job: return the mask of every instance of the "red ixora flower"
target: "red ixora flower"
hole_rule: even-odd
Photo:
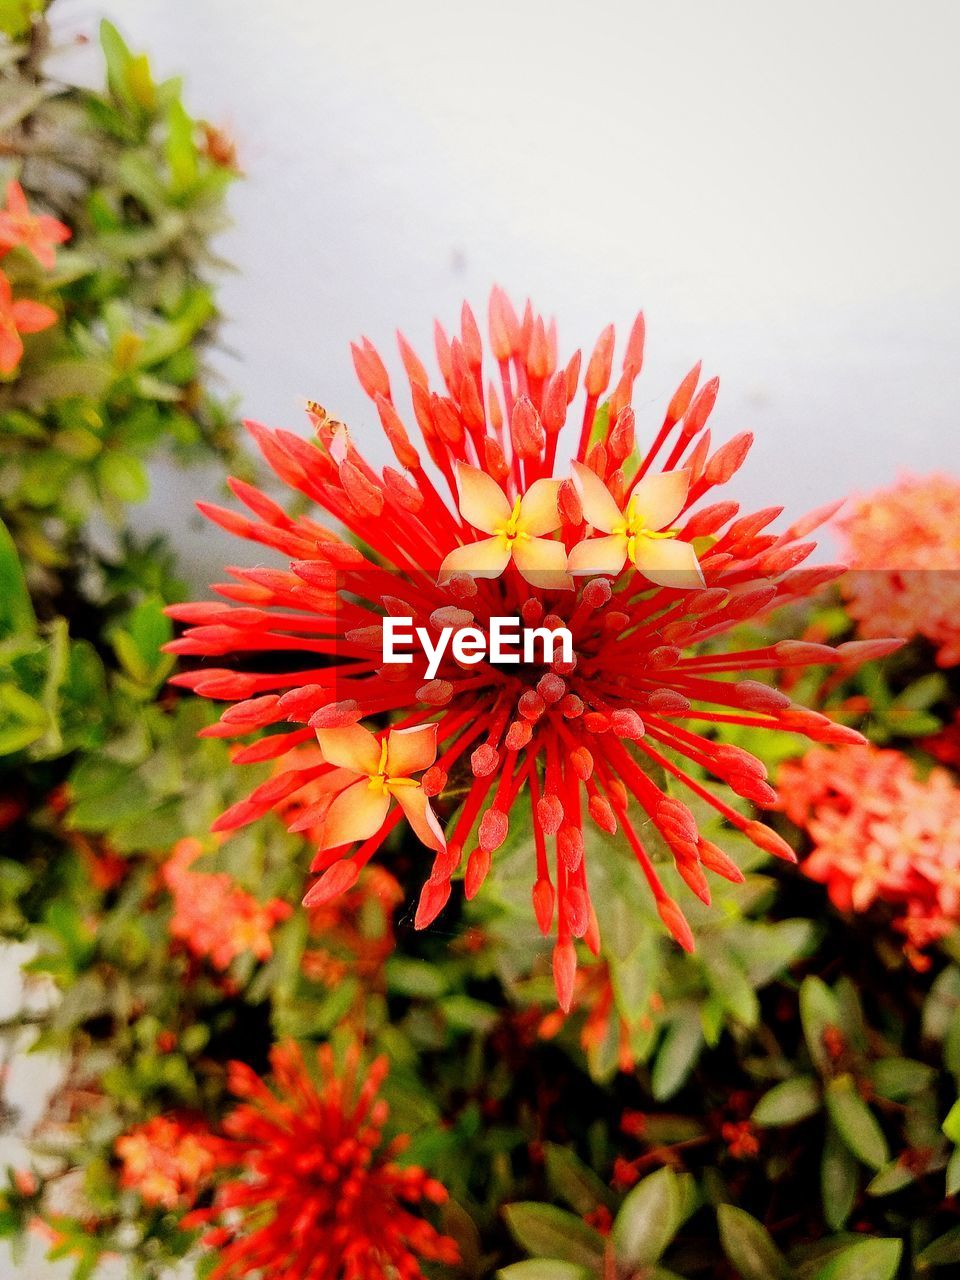
[[[921,780],[912,761],[900,752],[869,745],[810,750],[802,759],[783,764],[777,781],[783,808],[790,820],[808,831],[814,848],[800,866],[807,875],[826,886],[832,903],[842,911],[863,912],[879,901],[893,910],[895,928],[906,936],[906,956],[920,970],[930,965],[923,949],[955,930],[960,922],[960,791],[948,770],[935,768]]]
[[[355,1045],[350,1049],[344,1073],[338,1076],[329,1044],[317,1050],[322,1077],[319,1090],[308,1073],[298,1047],[286,1042],[270,1051],[275,1085],[272,1091],[245,1063],[230,1064],[230,1091],[243,1100],[223,1122],[229,1147],[224,1163],[236,1166],[238,1174],[218,1186],[213,1207],[189,1214],[182,1223],[187,1228],[224,1219],[206,1238],[220,1258],[209,1280],[231,1280],[252,1274],[299,1280],[380,1280],[388,1274],[406,1280],[421,1277],[420,1261],[458,1262],[457,1246],[411,1209],[424,1203],[443,1204],[447,1192],[417,1166],[400,1167],[394,1160],[407,1141],[401,1137],[383,1146],[381,1136],[389,1107],[378,1094],[387,1070],[386,1059],[376,1059],[359,1083],[359,1053]]]
[[[441,912],[466,851],[465,892],[476,895],[508,830],[512,808],[524,799],[532,816],[535,912],[543,934],[558,929],[552,965],[561,1006],[571,1005],[578,938],[600,951],[583,852],[585,815],[606,832],[622,830],[671,933],[688,950],[694,942],[681,910],[668,895],[646,850],[640,828],[652,823],[672,850],[680,875],[699,897],[710,900],[705,870],[738,881],[742,873],[718,847],[700,836],[691,810],[654,780],[662,769],[769,853],[793,861],[793,852],[769,827],[740,813],[686,771],[684,758],[749,800],[768,807],[776,801],[760,759],[711,737],[724,724],[791,730],[821,742],[861,742],[861,735],[791,701],[755,674],[814,663],[850,664],[890,649],[888,642],[823,645],[790,640],[726,654],[697,647],[781,604],[801,598],[842,572],[838,566],[800,567],[816,545],[806,536],[835,513],[836,505],[813,512],[779,533],[769,531],[780,506],[740,516],[737,502],[713,497],[741,466],[753,440],[746,432],[712,449],[709,423],[719,379],[702,380],[699,363],[684,377],[643,453],[637,451],[632,391],[643,361],[644,318],[633,325],[615,378],[613,326],[603,332],[581,377],[581,353],[560,364],[555,329],[527,306],[520,318],[499,288],[490,300],[491,379],[475,317],[465,304],[458,337],[435,329],[442,388],[432,390],[425,366],[401,336],[400,352],[427,458],[409,437],[386,368],[367,338],[353,348],[355,368],[399,464],[377,472],[365,461],[345,427],[311,404],[315,442],[249,422],[249,430],[276,474],[346,528],[346,536],[308,516],[290,517],[278,504],[241,480],[229,484],[250,515],[200,503],[201,510],[227,530],[283,554],[288,568],[238,568],[215,589],[227,601],[174,606],[169,612],[190,628],[167,647],[182,655],[229,658],[234,666],[201,666],[174,679],[199,694],[232,702],[208,734],[227,737],[288,725],[237,752],[237,762],[284,760],[282,769],[218,819],[221,832],[243,826],[344,767],[343,752],[317,763],[316,742],[365,720],[391,721],[391,733],[435,725],[436,762],[418,753],[419,778],[390,774],[387,730],[377,730],[382,755],[365,748],[298,825],[304,830],[331,814],[332,838],[322,841],[311,869],[322,873],[305,900],[319,902],[349,887],[403,815],[418,808],[421,829],[434,834],[428,797],[441,795],[449,777],[466,788],[466,798],[437,840],[415,920],[423,928]],[[383,662],[384,616],[412,617],[416,626],[489,629],[492,616],[520,617],[525,628],[568,628],[574,653],[545,665],[461,664],[448,650],[430,679],[424,658],[409,665]],[[581,384],[584,400],[573,458],[559,446]],[[361,814],[338,802],[347,781],[368,799]]]
[[[261,903],[240,886],[226,872],[197,872],[191,866],[204,852],[202,844],[192,837],[177,842],[161,870],[161,876],[173,899],[173,912],[169,927],[170,935],[195,956],[208,958],[213,967],[223,972],[227,970],[237,956],[250,952],[261,962],[272,956],[271,930],[291,914],[290,904],[277,898]]]
[[[136,1190],[146,1204],[173,1210],[190,1208],[222,1163],[229,1150],[228,1144],[211,1132],[200,1118],[173,1114],[155,1117],[129,1130],[116,1139],[114,1150],[121,1163],[120,1183],[124,1188]]]
[[[841,584],[851,616],[857,620],[859,633],[867,637],[893,633],[907,636],[922,635],[938,648],[937,663],[944,667],[960,664],[960,480],[945,474],[933,474],[925,477],[901,476],[895,485],[858,500],[838,524],[848,544],[851,570]]]

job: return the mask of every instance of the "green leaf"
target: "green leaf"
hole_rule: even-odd
[[[681,1218],[681,1195],[676,1176],[670,1168],[662,1168],[642,1180],[629,1192],[616,1216],[612,1229],[612,1237],[616,1245],[618,1261],[636,1266],[654,1264],[663,1254],[679,1227]]]
[[[497,1280],[586,1280],[595,1273],[583,1267],[556,1260],[530,1259],[501,1268],[496,1273]]]
[[[108,82],[113,96],[125,105],[129,105],[131,101],[127,84],[127,72],[133,56],[116,27],[105,18],[100,25],[100,42],[106,59]]]
[[[828,1083],[825,1098],[828,1110],[839,1135],[849,1150],[864,1163],[877,1171],[891,1159],[887,1141],[873,1113],[858,1092],[851,1076],[843,1075]]]
[[[515,1241],[530,1254],[539,1258],[553,1258],[591,1268],[598,1268],[602,1262],[605,1247],[603,1237],[594,1229],[572,1214],[548,1205],[535,1202],[519,1202],[505,1206],[503,1212],[508,1228]]]
[[[917,1174],[899,1160],[895,1159],[878,1172],[866,1187],[867,1194],[876,1197],[881,1197],[893,1194],[916,1181]]]
[[[43,736],[49,726],[49,718],[41,703],[14,684],[4,682],[0,687],[0,754],[9,754],[23,749]]]
[[[150,597],[139,604],[124,617],[121,626],[110,632],[110,640],[125,671],[136,681],[142,684],[151,684],[170,670],[170,658],[159,650],[173,637],[172,624],[165,614],[162,601],[156,597]]]
[[[873,1238],[856,1242],[832,1257],[815,1275],[815,1280],[892,1280],[898,1270],[903,1249],[902,1240],[889,1238]]]
[[[870,1075],[876,1093],[885,1098],[895,1101],[902,1101],[921,1092],[932,1084],[937,1076],[933,1068],[924,1063],[903,1058],[887,1058],[877,1062],[871,1067]]]
[[[22,566],[13,539],[4,523],[0,520],[0,638],[21,633],[35,634],[36,629],[36,619],[27,586]]]
[[[752,1114],[753,1122],[766,1128],[793,1124],[814,1114],[821,1109],[822,1099],[819,1083],[812,1077],[804,1076],[785,1081],[771,1089],[758,1103]]]
[[[171,175],[172,191],[175,197],[184,194],[195,184],[198,173],[198,154],[194,139],[194,124],[178,99],[170,104],[167,119],[167,128],[166,153]]]
[[[692,1070],[703,1046],[703,1034],[698,1011],[692,1007],[684,1011],[671,1022],[662,1042],[653,1068],[651,1084],[653,1095],[658,1101],[666,1100],[680,1089]]]
[[[829,1124],[821,1160],[821,1193],[824,1217],[828,1225],[834,1230],[840,1230],[846,1222],[852,1210],[857,1191],[858,1179],[858,1167],[856,1161],[841,1141],[832,1124]]]
[[[915,1262],[917,1266],[928,1267],[942,1266],[960,1262],[960,1226],[955,1226],[931,1242],[917,1255]]]
[[[440,968],[426,961],[398,955],[394,955],[388,962],[386,971],[388,989],[394,993],[429,1000],[436,1000],[447,991],[447,980]]]
[[[946,1192],[948,1196],[953,1196],[960,1192],[960,1147],[957,1147],[949,1159],[946,1170]]]
[[[785,1259],[762,1224],[745,1211],[733,1205],[721,1204],[717,1211],[721,1242],[724,1252],[743,1280],[790,1280],[790,1269]]]
[[[613,1197],[605,1183],[568,1147],[548,1142],[544,1148],[548,1184],[553,1192],[565,1201],[574,1211],[582,1216],[597,1208],[599,1204],[613,1205]]]
[[[953,1104],[943,1123],[942,1128],[943,1133],[955,1144],[960,1144],[960,1099]]]
[[[149,496],[149,480],[142,462],[135,455],[115,450],[103,453],[97,464],[97,473],[100,484],[107,495],[125,503],[135,503],[144,501]]]
[[[808,1050],[815,1066],[821,1074],[827,1074],[831,1066],[831,1061],[824,1044],[824,1034],[829,1027],[840,1027],[840,1010],[832,993],[819,977],[811,975],[804,979],[800,989],[799,1006],[802,1025]]]

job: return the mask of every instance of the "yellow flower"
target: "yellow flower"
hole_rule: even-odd
[[[607,536],[585,539],[571,549],[568,561],[569,572],[576,575],[597,574],[616,576],[628,560],[650,581],[663,587],[690,588],[702,586],[705,582],[693,546],[677,538],[677,530],[669,527],[683,509],[689,488],[690,473],[686,470],[670,471],[646,476],[636,485],[625,509],[621,510],[604,482],[587,466],[573,461],[574,481],[580,495],[586,522]]]
[[[474,577],[493,578],[500,576],[512,560],[521,576],[533,586],[548,589],[571,588],[573,584],[567,573],[567,558],[563,543],[543,536],[557,530],[561,523],[558,507],[558,492],[561,482],[553,479],[538,479],[512,506],[501,488],[488,474],[461,462],[457,471],[460,514],[470,525],[492,536],[454,549],[445,558],[440,569],[440,584],[456,573],[467,573]]]
[[[391,730],[381,741],[361,725],[317,729],[317,736],[323,757],[336,770],[323,778],[324,785],[338,792],[324,814],[320,849],[329,849],[371,837],[379,831],[386,819],[393,799],[398,802],[416,834],[425,845],[438,851],[445,849],[444,835],[419,781],[408,775],[428,769],[435,761],[437,749],[437,724],[430,724]]]

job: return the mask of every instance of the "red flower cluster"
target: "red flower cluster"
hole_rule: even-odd
[[[278,898],[262,903],[237,885],[226,872],[204,873],[191,870],[192,863],[204,852],[202,844],[192,837],[177,842],[161,871],[162,878],[173,898],[174,907],[169,929],[171,937],[181,942],[195,956],[208,959],[215,968],[225,971],[237,956],[249,951],[259,960],[264,961],[272,955],[271,930],[291,913],[291,906]]]
[[[960,662],[960,480],[936,473],[927,477],[903,476],[895,486],[861,499],[838,524],[848,543],[852,571],[841,583],[851,616],[857,620],[861,634],[868,637],[889,634],[924,636],[938,647],[937,662],[946,668]]]
[[[65,225],[50,216],[31,214],[23,191],[19,183],[12,181],[8,184],[6,209],[0,209],[0,259],[15,248],[25,248],[44,269],[52,270],[55,265],[55,246],[68,239],[71,233]],[[11,282],[6,273],[0,269],[0,375],[11,375],[19,364],[24,350],[22,337],[46,329],[57,321],[57,313],[46,305],[31,299],[14,299]]]
[[[960,922],[960,789],[946,770],[935,767],[925,779],[919,778],[912,762],[898,751],[851,745],[834,751],[813,748],[803,759],[782,765],[777,783],[787,817],[808,831],[815,847],[801,867],[808,876],[826,886],[831,900],[840,910],[862,912],[878,901],[893,908],[895,927],[906,936],[906,954],[918,968],[927,966],[921,950],[954,930]]]
[[[121,1135],[115,1142],[114,1150],[122,1165],[120,1179],[123,1188],[136,1190],[146,1204],[171,1210],[191,1207],[199,1194],[209,1183],[225,1156],[229,1145],[209,1131],[201,1120],[189,1116],[168,1115],[155,1117]]]
[[[169,650],[233,665],[197,667],[174,682],[231,704],[208,733],[228,737],[288,725],[237,752],[237,762],[284,759],[284,768],[218,819],[218,831],[240,828],[310,787],[321,794],[298,826],[324,831],[312,869],[322,874],[305,899],[314,904],[349,888],[404,814],[433,855],[416,916],[422,928],[442,911],[465,853],[465,894],[477,894],[522,797],[530,808],[535,866],[533,904],[544,935],[557,926],[554,972],[560,1004],[571,1005],[579,937],[596,953],[600,943],[583,857],[585,816],[606,832],[622,830],[671,933],[688,950],[694,944],[687,922],[661,882],[640,832],[648,825],[669,845],[683,880],[705,901],[710,899],[706,870],[737,881],[741,872],[720,848],[700,836],[691,809],[654,780],[662,769],[769,853],[792,860],[791,849],[765,824],[742,815],[683,766],[683,760],[760,806],[776,802],[762,761],[711,736],[726,724],[794,731],[821,742],[863,741],[859,734],[801,706],[754,674],[814,663],[851,663],[888,649],[887,643],[830,646],[789,640],[725,654],[715,648],[716,637],[839,576],[837,566],[799,567],[816,546],[806,536],[836,511],[830,506],[772,533],[779,506],[740,516],[736,501],[710,499],[740,469],[753,439],[745,433],[713,449],[708,423],[719,386],[695,366],[680,384],[645,451],[638,453],[632,392],[643,362],[644,322],[637,317],[614,376],[614,328],[604,330],[581,375],[581,354],[559,361],[555,328],[527,307],[520,318],[499,289],[489,304],[494,378],[485,378],[483,343],[472,311],[464,306],[458,337],[435,330],[442,387],[434,390],[424,365],[401,336],[400,351],[426,459],[403,424],[386,367],[366,338],[354,350],[354,363],[400,466],[374,471],[343,426],[312,405],[316,441],[248,424],[265,458],[282,479],[347,529],[347,537],[307,516],[294,517],[242,480],[230,484],[250,515],[199,504],[223,528],[283,554],[290,567],[237,569],[215,589],[228,602],[179,605],[169,611],[190,628]],[[527,628],[569,629],[574,656],[542,667],[460,663],[449,648],[431,679],[423,662],[386,663],[382,651],[384,615],[408,616],[423,628],[489,628],[492,616],[518,616]],[[443,832],[429,802],[451,779],[466,786],[466,799]],[[557,465],[565,425],[581,384],[585,396],[574,458]],[[357,722],[387,719],[392,728],[371,734]]]
[[[195,1211],[183,1220],[187,1228],[221,1219],[222,1224],[207,1235],[206,1243],[216,1247],[219,1259],[210,1280],[226,1280],[253,1274],[297,1280],[382,1280],[387,1274],[410,1280],[421,1276],[420,1261],[458,1262],[457,1245],[409,1209],[424,1202],[441,1204],[447,1191],[417,1166],[401,1167],[393,1161],[406,1142],[400,1137],[384,1147],[381,1136],[389,1108],[378,1094],[388,1068],[385,1059],[376,1060],[359,1083],[359,1051],[351,1050],[343,1076],[337,1074],[329,1044],[318,1049],[322,1087],[315,1086],[295,1045],[288,1043],[272,1049],[274,1092],[245,1064],[231,1063],[230,1088],[243,1102],[228,1115],[224,1126],[229,1138],[229,1162],[239,1173],[217,1187],[213,1209]]]

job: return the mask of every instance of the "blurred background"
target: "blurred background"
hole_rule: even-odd
[[[390,357],[397,326],[429,357],[434,316],[452,323],[465,296],[481,315],[493,281],[558,317],[562,350],[590,344],[611,319],[623,336],[641,306],[648,321],[648,361],[636,404],[653,418],[696,358],[723,381],[715,432],[757,431],[757,446],[737,485],[747,503],[785,502],[794,513],[834,497],[890,482],[904,466],[921,472],[958,463],[960,300],[958,141],[960,82],[954,72],[960,10],[951,0],[909,6],[892,0],[813,1],[797,9],[750,0],[728,3],[488,3],[469,7],[430,0],[337,5],[295,0],[239,5],[233,0],[65,0],[54,13],[63,39],[92,33],[104,13],[120,24],[133,48],[149,48],[158,75],[184,74],[188,98],[234,137],[246,178],[231,193],[234,226],[219,246],[238,271],[221,289],[227,323],[219,369],[247,416],[305,431],[302,398],[313,397],[353,425],[371,459],[387,461],[371,407],[355,382],[347,343],[364,332]],[[194,494],[163,470],[142,516],[147,527],[174,529],[199,584],[219,569],[223,544],[191,517]],[[71,75],[99,74],[97,57],[81,47],[69,55]]]

